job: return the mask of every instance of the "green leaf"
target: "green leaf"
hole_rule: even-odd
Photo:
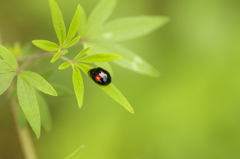
[[[15,72],[9,72],[11,73],[1,74],[0,75],[0,95],[2,95],[7,89],[10,85],[13,79],[16,74]]]
[[[59,46],[57,44],[50,41],[44,40],[33,40],[32,43],[39,48],[46,51],[55,51],[59,50]]]
[[[77,60],[87,53],[90,49],[90,47],[88,47],[86,48],[79,53],[74,59],[75,60]]]
[[[131,113],[134,113],[134,110],[133,109],[127,100],[117,88],[111,83],[112,84],[110,84],[106,86],[98,85],[103,91],[113,99],[120,104],[127,110]],[[88,73],[90,69],[91,69],[93,68],[89,66],[84,64],[77,64],[77,66],[81,68],[85,74],[89,77]]]
[[[21,107],[19,105],[17,111],[18,115],[17,113],[18,124],[20,128],[25,128],[27,125],[27,120]]]
[[[52,83],[51,84],[58,94],[58,97],[68,97],[73,95],[73,94],[72,90],[68,87],[67,87],[64,85]]]
[[[17,84],[17,90],[18,100],[21,107],[30,125],[38,138],[40,137],[40,131],[41,127],[40,114],[38,105],[35,93],[32,87],[19,75],[18,77]]]
[[[138,17],[131,17],[119,19],[115,20],[104,25],[102,29],[92,37],[93,39],[110,40],[116,42],[127,40],[140,37],[149,34],[164,25],[169,21],[169,18],[165,16],[140,16]]]
[[[0,47],[0,54],[6,62],[7,62],[15,69],[19,68],[18,67],[18,64],[16,59],[14,55],[7,49],[3,46],[1,44]]]
[[[154,77],[159,77],[160,73],[152,66],[144,60],[141,57],[130,50],[118,44],[112,43],[88,43],[88,44],[91,48],[96,50],[99,52],[110,52],[116,54],[117,54],[123,57],[123,59],[119,61],[112,61],[115,63],[120,66],[124,68],[126,68],[141,74],[148,75]]]
[[[55,0],[49,0],[49,2],[51,10],[53,25],[54,29],[59,40],[61,46],[62,46],[66,38],[66,29],[62,14],[62,13],[58,5]]]
[[[66,158],[67,159],[80,159],[80,155],[82,151],[85,147],[84,145],[83,145],[79,148],[73,153]]]
[[[89,55],[78,60],[80,62],[96,63],[97,62],[105,62],[117,60],[121,60],[122,58],[121,56],[114,54],[103,53],[99,53],[97,54]]]
[[[0,59],[0,73],[7,73],[13,71],[14,71],[14,69],[9,63],[4,60]]]
[[[86,27],[86,14],[84,9],[81,5],[80,8],[81,6],[80,13],[80,21],[78,33],[81,37],[85,37]]]
[[[78,43],[81,38],[81,36],[78,36],[75,38],[67,44],[62,47],[64,48],[68,48]]]
[[[52,127],[52,121],[50,111],[47,103],[43,96],[39,93],[36,93],[37,100],[39,105],[39,107],[41,118],[41,123],[43,127],[46,131],[50,131]]]
[[[67,37],[65,43],[66,44],[70,42],[73,38],[77,32],[79,27],[80,19],[80,10],[81,8],[79,4],[72,20],[69,28]]]
[[[20,74],[22,78],[23,78],[31,85],[37,89],[43,92],[44,93],[54,96],[57,96],[57,94],[53,87],[41,76],[38,74],[34,72],[28,71],[22,71]]]
[[[62,51],[60,49],[54,56],[51,60],[50,62],[53,63],[57,60],[58,60],[62,53]]]
[[[79,108],[83,107],[82,106],[84,93],[84,87],[82,77],[79,69],[75,66],[73,66],[72,82],[73,82],[74,89],[78,104]]]
[[[66,63],[62,63],[58,68],[60,70],[62,70],[68,68],[70,65],[71,67],[72,62],[64,62]]]
[[[88,20],[87,29],[87,35],[88,37],[92,35],[101,28],[103,24],[109,17],[114,9],[115,6],[117,1],[115,0],[101,0],[93,10],[90,15]]]

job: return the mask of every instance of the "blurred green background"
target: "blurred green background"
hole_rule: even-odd
[[[135,109],[134,116],[128,112],[104,93],[88,79],[84,77],[85,89],[84,105],[82,109],[78,109],[75,97],[58,98],[54,97],[47,97],[51,110],[53,122],[53,130],[49,133],[43,130],[39,141],[32,135],[39,159],[59,159],[64,158],[82,145],[87,145],[82,154],[82,159],[240,159],[240,153],[240,18],[240,0],[234,0],[130,0],[119,0],[116,8],[109,20],[122,17],[144,15],[165,15],[171,17],[171,22],[162,28],[147,36],[121,43],[137,53],[161,72],[161,78],[153,78],[141,75],[135,73],[113,65],[114,73],[113,83],[120,89]],[[35,39],[47,39],[57,41],[52,25],[50,11],[47,0],[0,0],[0,31],[5,43],[12,43],[19,40],[23,44]],[[5,93],[0,99],[0,159],[21,159],[21,154],[10,111],[6,103]],[[82,4],[88,15],[99,0],[58,0],[59,5],[62,10],[66,23],[69,24],[78,3]],[[71,71],[68,69],[59,72],[50,80],[71,87]],[[49,64],[49,58],[36,69],[41,70],[52,68],[56,68],[60,63]]]

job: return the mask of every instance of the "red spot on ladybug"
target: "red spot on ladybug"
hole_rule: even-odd
[[[99,67],[98,68],[94,68],[89,71],[89,74],[91,78],[92,78],[95,83],[102,85],[109,85],[111,82],[111,77],[108,71],[106,71],[106,70]]]
[[[95,77],[95,81],[100,81],[102,78],[102,76],[98,75]]]

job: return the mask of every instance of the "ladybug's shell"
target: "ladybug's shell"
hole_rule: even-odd
[[[106,70],[99,67],[98,68],[94,68],[89,71],[89,73],[90,77],[94,80],[93,81],[100,85],[109,85],[111,82],[111,77],[108,71],[106,71]]]

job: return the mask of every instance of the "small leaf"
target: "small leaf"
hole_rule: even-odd
[[[72,62],[66,62],[62,64],[57,68],[60,70],[62,70],[68,68],[70,65],[71,67]]]
[[[1,44],[0,47],[0,54],[6,62],[7,62],[15,69],[19,68],[18,67],[18,64],[16,59],[14,55],[7,49],[3,46]]]
[[[51,84],[56,91],[58,95],[58,97],[68,97],[73,95],[73,93],[71,89],[63,85],[59,84],[51,83]]]
[[[50,131],[52,127],[52,121],[50,111],[47,103],[43,96],[39,93],[36,93],[37,100],[39,105],[40,114],[41,118],[41,123],[43,127],[46,131]]]
[[[0,73],[7,73],[13,71],[14,71],[14,69],[9,63],[4,60],[0,59]]]
[[[81,5],[80,8],[81,6],[80,13],[80,21],[78,33],[81,37],[85,37],[86,27],[86,14],[84,9]]]
[[[137,17],[131,17],[119,19],[115,20],[104,25],[102,29],[92,37],[93,39],[110,40],[116,42],[127,40],[140,37],[149,34],[155,30],[166,24],[169,20],[169,18],[165,16],[141,16]]]
[[[118,44],[112,43],[88,43],[89,46],[91,46],[91,48],[96,50],[99,52],[110,52],[116,54],[117,54],[123,57],[123,59],[119,61],[112,61],[115,63],[120,66],[124,68],[126,68],[141,74],[148,75],[154,77],[159,77],[160,74],[159,73],[156,69],[144,60],[139,56],[130,50]]]
[[[33,40],[32,43],[39,48],[46,51],[55,51],[59,50],[59,46],[57,44],[50,41],[44,40]]]
[[[73,38],[77,32],[79,27],[80,19],[80,10],[81,8],[79,4],[72,20],[69,28],[67,37],[65,43],[66,44],[70,42]]]
[[[53,63],[57,60],[58,60],[62,53],[62,51],[60,49],[54,56],[51,60],[50,62]]]
[[[40,131],[41,127],[40,114],[38,105],[35,93],[32,87],[19,75],[18,77],[17,84],[17,90],[18,100],[21,107],[30,125],[38,138],[40,137]]]
[[[99,54],[95,54],[84,57],[78,60],[80,62],[96,63],[97,62],[106,62],[116,60],[120,60],[123,58],[120,56],[115,54],[101,53],[97,53]]]
[[[49,0],[49,2],[51,10],[53,25],[55,31],[60,43],[60,45],[64,45],[63,44],[66,38],[66,29],[62,14],[62,13],[58,5],[55,0]]]
[[[82,106],[84,93],[84,89],[82,77],[79,69],[75,66],[73,66],[72,82],[73,82],[74,89],[78,104],[79,108],[83,107]]]
[[[44,93],[54,96],[57,96],[57,94],[53,87],[41,76],[38,74],[34,72],[28,71],[22,71],[20,74],[22,78],[23,78],[31,85],[37,89],[43,92]]]
[[[78,43],[81,38],[81,36],[78,36],[75,38],[67,44],[62,47],[64,48],[68,48]]]
[[[77,60],[87,53],[90,49],[90,47],[88,47],[86,48],[79,53],[74,59],[75,60]]]
[[[18,115],[17,113],[18,123],[20,128],[25,128],[27,125],[27,120],[21,107],[19,105],[17,111]]]
[[[80,159],[80,155],[82,151],[85,147],[83,144],[80,148],[79,148],[74,152],[65,159]]]
[[[114,8],[116,4],[116,0],[101,0],[93,10],[90,14],[88,21],[87,28],[87,33],[86,33],[88,37],[92,35],[97,31],[100,29],[103,24],[109,17],[114,9]]]
[[[111,84],[105,86],[99,85],[98,86],[108,95],[113,99],[120,104],[127,110],[131,113],[134,113],[134,110],[133,109],[127,100],[117,88],[111,83]],[[84,64],[77,64],[77,66],[81,68],[85,74],[89,77],[88,73],[90,69],[91,69],[93,68],[89,66]]]
[[[1,74],[0,75],[0,95],[2,95],[7,89],[10,85],[13,79],[16,74],[15,72],[9,72],[11,73]]]

